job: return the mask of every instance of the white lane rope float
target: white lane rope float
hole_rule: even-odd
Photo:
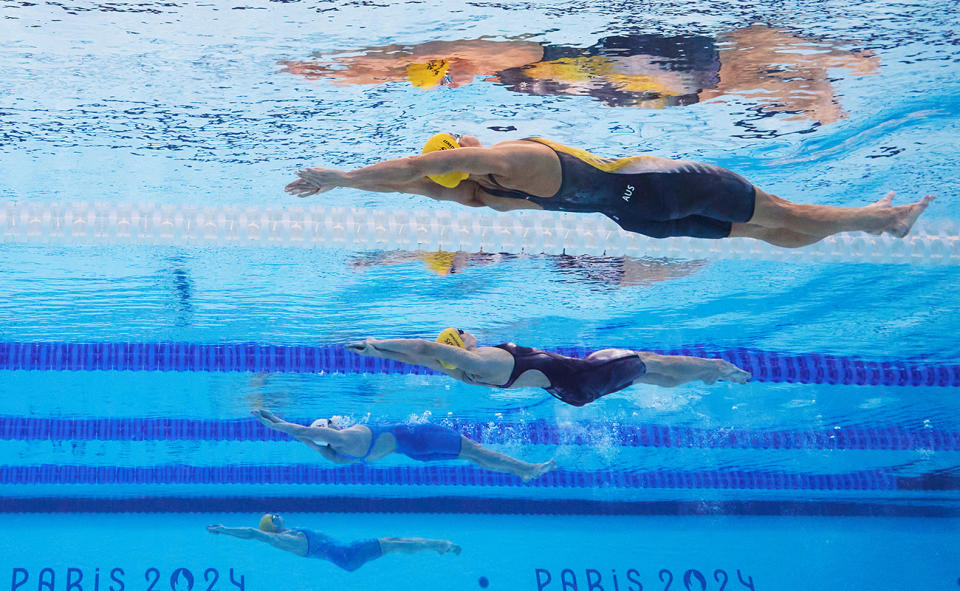
[[[747,238],[712,240],[689,238],[655,239],[623,230],[602,215],[566,214],[527,211],[503,213],[419,209],[411,211],[344,207],[203,207],[149,203],[36,203],[9,201],[0,203],[0,242],[11,243],[180,245],[185,246],[238,246],[332,248],[355,250],[402,250],[488,252],[649,257],[745,259],[829,262],[905,263],[960,265],[960,223],[950,220],[920,221],[905,239],[851,232],[832,236],[816,244],[798,249],[785,249]]]

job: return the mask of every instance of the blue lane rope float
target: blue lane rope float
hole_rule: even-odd
[[[756,430],[737,428],[706,428],[669,426],[650,424],[631,425],[622,423],[582,422],[560,425],[539,419],[526,422],[471,422],[455,420],[443,422],[471,439],[486,444],[593,445],[593,438],[599,434],[604,445],[628,447],[776,450],[897,450],[960,451],[960,433],[924,427],[901,425],[879,427],[853,426],[814,430]],[[253,419],[117,418],[95,418],[79,419],[0,416],[0,440],[34,441],[39,440],[161,441],[293,441],[288,435],[267,428]],[[312,419],[302,418],[295,421],[306,424]]]
[[[0,513],[262,513],[266,511],[285,513],[335,513],[346,514],[369,513],[538,515],[587,515],[632,516],[655,515],[688,516],[748,515],[771,516],[925,517],[960,518],[960,508],[941,504],[907,503],[889,503],[825,500],[803,501],[786,500],[606,501],[590,499],[539,499],[444,496],[422,497],[281,496],[227,496],[221,497],[157,496],[148,497],[0,497]]]
[[[394,250],[398,249],[549,254],[757,259],[789,261],[933,264],[960,265],[960,229],[955,221],[922,220],[906,239],[850,233],[830,237],[802,249],[784,249],[751,239],[704,240],[689,238],[655,239],[622,230],[606,217],[529,211],[501,213],[443,209],[395,210],[314,206],[308,207],[203,207],[141,203],[90,203],[79,201],[55,203],[0,201],[0,242],[76,244],[150,244],[185,246],[242,246]]]
[[[327,468],[315,464],[198,466],[177,464],[133,467],[43,464],[39,465],[0,465],[0,481],[7,485],[37,485],[206,484],[223,485],[244,484],[477,486],[486,487],[666,489],[784,490],[849,491],[951,491],[960,490],[960,476],[935,474],[913,477],[898,476],[884,470],[868,470],[839,474],[814,474],[756,470],[654,471],[622,471],[604,470],[588,472],[558,469],[526,483],[516,476],[480,469],[466,465],[451,466],[437,464],[375,468],[361,465]]]
[[[116,342],[88,343],[39,342],[0,342],[0,370],[81,371],[179,371],[278,373],[314,373],[437,374],[434,370],[384,359],[355,355],[337,344],[317,346],[245,343],[213,344],[182,342],[142,343]],[[927,363],[901,360],[889,361],[868,361],[853,357],[815,354],[787,354],[743,348],[722,350],[706,347],[684,347],[677,349],[651,351],[664,354],[722,358],[752,373],[754,381],[769,382],[900,386],[960,387],[960,364]],[[560,347],[553,351],[575,357],[585,357],[591,351],[583,347]]]

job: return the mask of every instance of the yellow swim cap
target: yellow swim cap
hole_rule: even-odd
[[[447,328],[440,333],[436,340],[439,343],[464,349],[466,349],[466,346],[460,335],[460,331],[455,328]],[[440,360],[440,365],[451,370],[456,369],[456,367]]]
[[[446,275],[451,272],[455,261],[455,253],[443,251],[424,253],[420,255],[421,260],[425,263],[428,269],[439,275]]]
[[[430,60],[426,64],[416,63],[409,64],[406,69],[407,74],[407,78],[413,86],[420,88],[428,88],[439,84],[443,79],[449,68],[449,62],[445,59],[440,59],[436,60]]]
[[[438,133],[431,137],[423,147],[422,154],[451,149],[455,149],[460,147],[456,139],[451,135],[447,133]],[[440,185],[449,188],[454,188],[470,175],[466,172],[452,172],[440,175],[428,175],[428,178]]]
[[[259,530],[270,533],[276,530],[274,522],[274,514],[264,514],[261,518],[259,522]]]

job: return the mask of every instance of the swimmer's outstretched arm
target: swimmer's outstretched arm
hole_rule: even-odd
[[[389,160],[350,171],[318,168],[312,168],[296,171],[302,182],[295,181],[286,187],[286,191],[301,196],[305,196],[325,192],[338,187],[342,187],[373,191],[398,191],[397,187],[414,183],[429,175],[440,175],[459,171],[474,174],[494,174],[508,176],[512,174],[516,165],[508,150],[469,147],[455,150],[444,150],[421,155]]]
[[[351,343],[344,347],[360,355],[385,358],[411,364],[422,365],[440,371],[447,371],[440,362],[448,363],[461,371],[478,374],[484,373],[492,369],[491,361],[473,351],[421,339],[367,339]]]
[[[424,196],[441,201],[451,201],[472,207],[483,207],[487,205],[477,197],[478,184],[471,182],[463,182],[452,188],[442,186],[426,178],[421,178],[416,181],[408,183],[385,184],[377,188],[368,188],[367,191],[411,194]],[[297,179],[286,186],[285,191],[299,197],[307,197],[321,192],[312,184],[302,179]]]
[[[255,409],[250,413],[267,427],[286,433],[300,440],[308,439],[315,442],[320,442],[335,445],[343,444],[343,434],[337,430],[324,427],[317,427],[305,426],[285,421],[266,409]]]
[[[248,527],[229,527],[217,524],[207,525],[207,532],[214,534],[222,534],[243,539],[256,539],[262,541],[268,541],[270,534],[256,528]]]
[[[243,539],[252,539],[267,543],[279,549],[301,555],[305,553],[303,539],[298,535],[292,535],[288,533],[273,533],[265,532],[259,529],[250,527],[229,527],[218,524],[212,524],[207,526],[207,531],[212,534],[222,534]]]

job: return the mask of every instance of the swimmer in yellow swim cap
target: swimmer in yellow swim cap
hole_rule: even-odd
[[[461,550],[459,546],[449,541],[418,538],[403,538],[393,537],[366,539],[348,544],[341,544],[325,534],[313,530],[301,528],[286,529],[282,516],[274,513],[262,516],[258,528],[244,527],[229,527],[217,524],[207,526],[207,531],[212,534],[222,534],[243,539],[253,539],[267,543],[279,549],[304,557],[326,560],[347,571],[353,571],[368,562],[390,553],[411,553],[427,551],[435,551],[440,554],[449,553],[460,554]]]
[[[591,353],[586,358],[575,358],[534,348],[518,346],[508,342],[493,346],[478,347],[476,336],[459,329],[445,329],[435,343],[422,339],[367,339],[346,345],[347,349],[361,355],[385,358],[428,367],[442,372],[465,383],[500,388],[536,387],[545,389],[560,401],[575,406],[582,406],[607,395],[637,384],[647,384],[670,387],[700,380],[709,385],[719,380],[742,384],[750,380],[751,374],[724,360],[662,354],[622,349],[605,349]]]
[[[607,158],[538,137],[510,140],[484,148],[476,137],[439,134],[431,138],[421,155],[386,161],[351,171],[313,168],[298,171],[298,179],[287,185],[286,191],[302,198],[342,187],[373,191],[417,194],[474,207],[486,206],[501,211],[528,209],[604,214],[625,230],[657,238],[680,236],[704,238],[750,237],[783,247],[801,247],[837,233],[859,231],[904,237],[934,197],[927,196],[911,204],[894,207],[892,192],[870,206],[855,208],[793,203],[765,192],[737,174],[714,165],[648,156]]]

